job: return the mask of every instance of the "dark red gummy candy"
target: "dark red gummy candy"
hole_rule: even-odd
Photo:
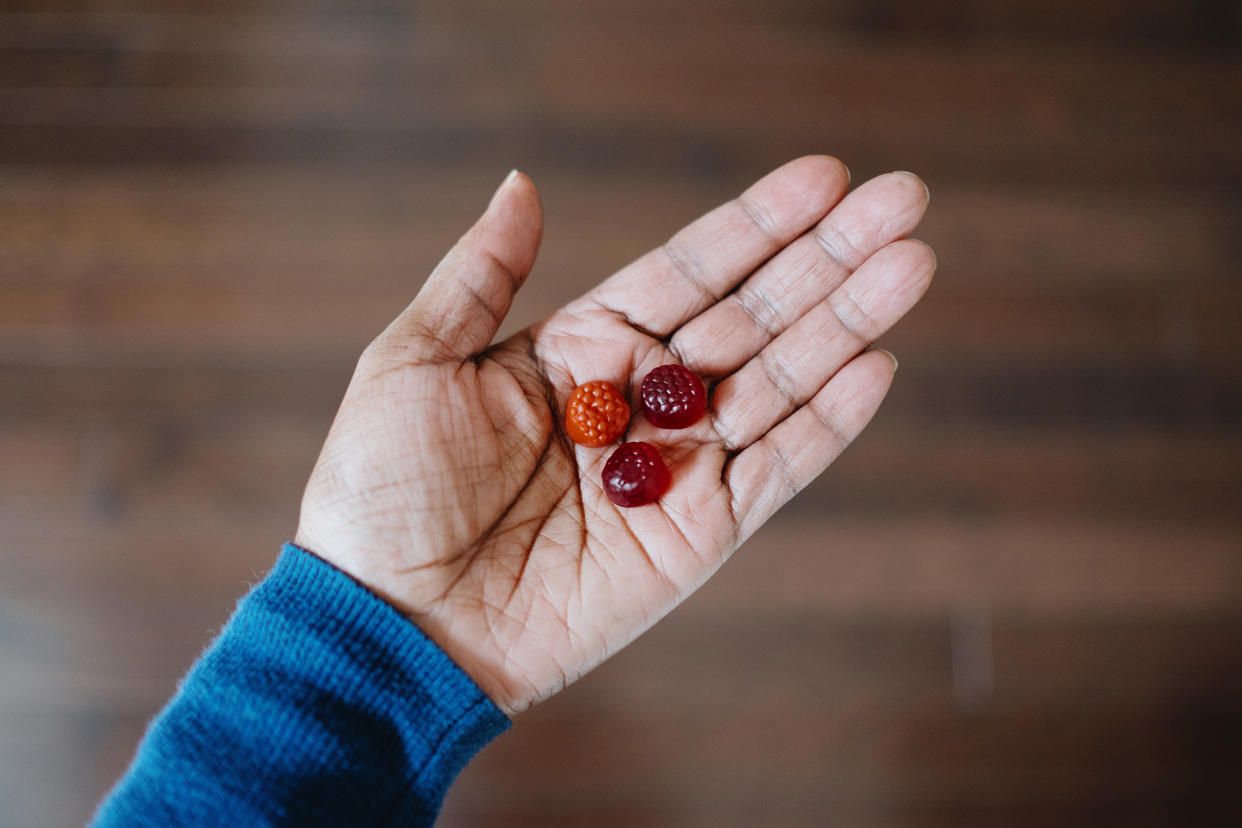
[[[680,365],[670,364],[655,368],[643,380],[641,386],[641,398],[647,420],[659,428],[678,429],[688,427],[701,419],[706,407],[706,394],[702,381],[692,372]]]
[[[665,493],[671,482],[671,474],[656,449],[648,443],[639,441],[624,443],[607,459],[602,476],[604,489],[611,501],[618,506],[631,507],[646,505],[655,502]]]

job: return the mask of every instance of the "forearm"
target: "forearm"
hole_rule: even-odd
[[[185,678],[176,696],[150,727],[131,767],[97,813],[95,825],[424,825],[432,823],[449,784],[480,747],[508,727],[509,721],[455,664],[397,611],[338,570],[298,548],[287,545],[274,571],[243,600],[225,630]]]

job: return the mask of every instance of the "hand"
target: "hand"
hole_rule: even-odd
[[[544,321],[492,346],[492,339],[535,261],[542,233],[542,211],[533,182],[519,173],[506,179],[482,216],[438,266],[414,301],[363,353],[304,495],[296,541],[363,582],[414,620],[510,716],[562,688],[639,635],[699,586],[784,503],[822,472],[868,422],[889,388],[896,362],[867,347],[919,300],[936,266],[930,247],[904,238],[917,225],[928,203],[925,185],[908,172],[879,176],[846,195],[850,174],[835,158],[805,156],[775,171]],[[606,379],[625,393],[635,409],[626,438],[657,444],[672,473],[672,486],[657,504],[629,509],[614,507],[601,488],[601,468],[614,447],[590,449],[569,442],[561,422],[567,397],[577,384]],[[710,389],[707,415],[688,430],[662,432],[645,422],[635,394],[650,369],[676,361],[702,376]]]

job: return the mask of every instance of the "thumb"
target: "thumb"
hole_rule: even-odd
[[[535,185],[527,176],[513,169],[495,193],[483,215],[440,262],[410,306],[390,325],[384,336],[405,338],[405,346],[415,346],[425,359],[462,361],[487,348],[510,308],[514,295],[533,267],[543,232],[543,212]]]

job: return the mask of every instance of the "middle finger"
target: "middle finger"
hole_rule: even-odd
[[[935,268],[935,256],[926,244],[912,240],[898,240],[875,253],[844,284],[775,339],[754,358],[719,383],[713,391],[714,429],[729,450],[747,447],[812,397],[839,369],[886,331],[918,301],[929,285]]]
[[[670,340],[670,349],[695,373],[717,377],[727,375],[759,353],[765,346],[834,291],[844,280],[876,251],[911,232],[924,215],[928,201],[927,188],[917,176],[903,171],[875,177],[846,196],[821,222],[782,251],[726,297],[681,327]]]

